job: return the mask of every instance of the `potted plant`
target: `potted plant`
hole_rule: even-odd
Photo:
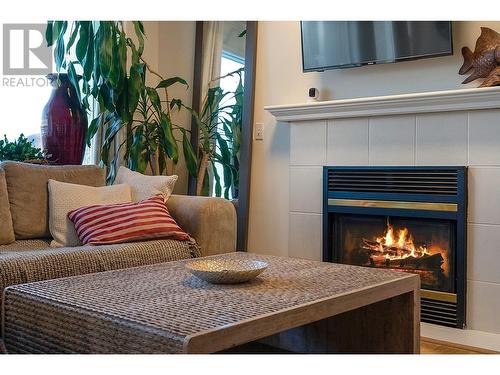
[[[75,21],[68,32],[68,21],[49,21],[46,30],[46,39],[49,46],[54,45],[54,55],[57,70],[66,69],[70,83],[77,89],[78,100],[89,114],[96,113],[90,122],[86,139],[88,145],[98,130],[104,133],[100,157],[102,164],[108,168],[107,182],[114,181],[116,169],[122,150],[125,162],[130,169],[144,173],[148,167],[153,175],[162,174],[166,170],[168,158],[175,164],[179,161],[178,141],[190,146],[186,129],[173,123],[170,111],[184,107],[179,99],[169,99],[168,88],[178,83],[187,86],[187,82],[179,77],[165,78],[153,70],[143,57],[145,32],[141,21],[132,21],[136,42],[126,33],[124,21]],[[152,74],[158,82],[154,85],[147,85],[146,74]],[[192,147],[184,147],[184,154],[188,154],[186,159],[194,159]],[[71,58],[70,51],[74,47],[76,58]],[[92,111],[92,103],[96,103],[97,111]],[[77,70],[81,71],[81,75],[77,75]]]
[[[40,149],[33,146],[33,141],[31,141],[22,134],[21,134],[18,139],[11,142],[7,139],[6,135],[4,135],[4,139],[0,141],[0,161],[4,161],[8,160],[13,161],[17,161],[41,164],[48,163],[44,154]]]

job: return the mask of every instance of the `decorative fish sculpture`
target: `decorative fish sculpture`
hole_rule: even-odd
[[[462,47],[462,53],[464,60],[463,64],[459,71],[459,75],[463,75],[472,70],[473,70],[471,75],[465,79],[462,83],[465,84],[480,78],[486,78],[480,87],[500,85],[500,34],[489,28],[481,27],[481,34],[476,43],[474,53],[467,47]]]

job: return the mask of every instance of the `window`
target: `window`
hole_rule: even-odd
[[[42,112],[50,97],[52,91],[52,87],[46,77],[40,76],[4,76],[2,84],[0,87],[0,99],[4,106],[2,109],[2,119],[0,122],[0,137],[2,140],[5,135],[9,141],[15,141],[22,134],[33,141],[33,146],[42,149],[42,144],[40,128],[41,126]],[[83,164],[91,164],[93,161],[91,150],[87,147],[84,159]],[[66,32],[66,38],[69,38],[69,32]],[[67,30],[71,30],[71,25],[69,25]],[[75,53],[73,48],[70,55]],[[53,60],[53,65],[55,70],[55,64]]]
[[[239,69],[244,67],[244,60],[240,57],[227,52],[228,51],[223,51],[221,62],[221,76],[224,76]],[[226,77],[220,80],[220,86],[224,92],[234,92],[236,89],[240,78],[236,75]],[[223,188],[228,185],[224,180],[223,166],[219,163],[215,163],[215,167],[221,180],[221,184]],[[225,105],[229,105],[234,104],[235,100],[236,99],[232,98],[220,104]],[[221,125],[219,125],[218,131],[221,136],[224,137],[224,132]],[[229,199],[235,198],[233,196],[233,192],[229,190]],[[216,192],[212,192],[213,197]],[[217,151],[220,153],[220,150]]]

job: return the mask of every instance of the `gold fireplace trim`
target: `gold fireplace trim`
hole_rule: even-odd
[[[424,298],[436,300],[444,302],[457,303],[457,295],[452,293],[442,292],[430,290],[423,289],[420,291],[421,297],[422,298]]]
[[[458,212],[458,205],[454,203],[443,203],[421,202],[394,201],[372,200],[341,199],[340,199],[328,199],[328,206],[346,206],[378,208],[387,208],[406,209],[438,211],[454,212]]]

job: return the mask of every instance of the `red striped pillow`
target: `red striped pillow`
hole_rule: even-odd
[[[170,214],[166,206],[162,195],[159,194],[139,202],[104,205],[93,205],[79,208],[68,213],[68,217],[74,224],[78,237],[83,244],[100,245],[143,241],[157,239],[164,239],[187,240],[190,236],[180,228]]]

